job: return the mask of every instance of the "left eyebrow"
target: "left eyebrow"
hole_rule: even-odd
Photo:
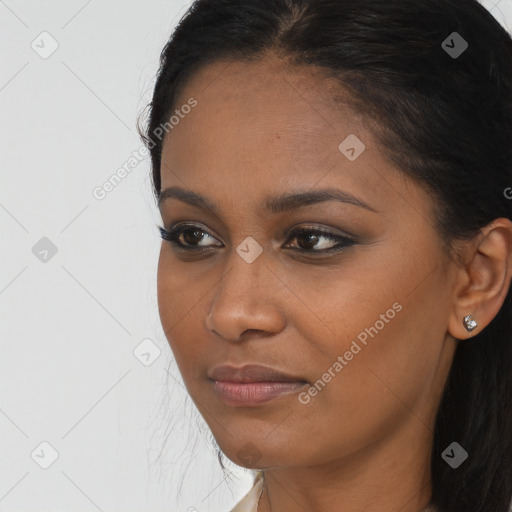
[[[357,197],[345,191],[339,189],[328,188],[311,191],[300,191],[289,194],[284,194],[272,197],[266,198],[263,204],[266,211],[275,214],[281,213],[300,208],[305,206],[333,200],[357,206],[373,212],[378,213],[378,211]],[[167,199],[174,198],[198,208],[218,214],[220,210],[215,203],[198,193],[175,186],[164,189],[158,196],[158,207],[160,208],[163,202]]]
[[[354,205],[378,213],[375,209],[357,197],[345,191],[338,189],[329,188],[310,191],[301,191],[291,194],[285,194],[265,199],[264,205],[267,211],[276,214],[288,211],[309,205],[323,202],[333,200]]]

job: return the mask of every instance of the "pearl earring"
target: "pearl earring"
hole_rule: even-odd
[[[478,325],[476,321],[472,319],[472,316],[470,315],[466,315],[463,320],[463,324],[467,331],[470,332],[474,330],[477,326]]]

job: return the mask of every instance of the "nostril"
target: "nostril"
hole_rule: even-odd
[[[265,333],[264,331],[257,329],[247,329],[242,333],[236,341],[238,341],[242,338],[253,338],[264,337],[262,336],[268,337],[268,333]]]

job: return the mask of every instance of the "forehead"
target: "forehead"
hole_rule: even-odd
[[[271,191],[313,187],[317,183],[321,185],[342,185],[356,193],[365,188],[368,200],[379,202],[378,191],[382,180],[376,170],[391,167],[377,147],[371,132],[365,128],[364,119],[345,104],[343,89],[313,67],[296,68],[272,57],[258,62],[218,61],[202,68],[192,76],[175,102],[174,111],[193,98],[198,104],[186,114],[182,114],[179,121],[165,137],[162,154],[162,189],[174,185],[187,186],[205,195],[221,197],[223,190],[251,191],[251,195],[267,195]],[[339,147],[347,139],[361,145],[364,150],[356,160],[350,161]]]

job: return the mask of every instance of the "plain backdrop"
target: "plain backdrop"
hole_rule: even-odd
[[[133,155],[143,147],[136,131],[136,119],[150,99],[159,55],[170,33],[191,2],[182,0],[82,0],[52,1],[0,0],[0,176],[0,250],[0,512],[169,511],[227,512],[250,487],[250,472],[230,464],[231,481],[224,478],[206,427],[186,393],[159,322],[156,295],[156,270],[160,241],[156,226],[160,220],[151,192],[149,160],[135,161]],[[482,2],[509,31],[512,26],[512,0]],[[100,200],[93,194],[123,165],[131,171]]]

